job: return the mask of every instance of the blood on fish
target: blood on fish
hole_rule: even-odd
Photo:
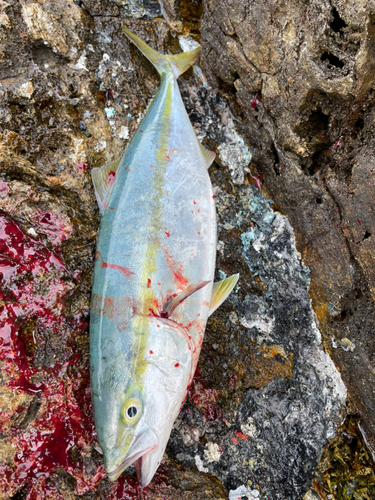
[[[98,315],[103,314],[109,319],[113,321],[115,313],[114,308],[114,299],[110,297],[104,297],[93,292],[92,298],[92,302],[91,307],[93,311],[95,311]]]
[[[169,238],[170,237],[170,233],[166,231],[165,232],[166,236]]]
[[[173,260],[172,256],[169,255],[168,250],[161,246],[166,256],[166,262],[168,267],[171,271],[173,273],[173,277],[175,284],[179,289],[183,290],[188,284],[188,280],[183,274],[183,268],[181,263],[177,263],[177,262]]]
[[[114,171],[110,171],[108,174],[108,184],[112,185],[115,181],[116,177],[116,173]]]
[[[173,366],[178,367],[179,367],[179,363],[177,363]]]
[[[100,258],[95,260],[101,260],[101,268],[109,268],[120,271],[125,277],[129,277],[135,274],[129,269],[119,265],[107,263],[103,261],[102,257],[99,251],[97,251],[96,254]]]
[[[151,284],[151,280],[152,279],[148,278],[147,283],[147,288],[150,288]]]
[[[175,148],[171,149],[164,149],[161,151],[168,153],[170,156],[166,156],[169,161],[170,157],[171,156],[175,154],[178,151],[185,151],[185,149],[178,148]]]
[[[150,349],[149,354],[153,354],[153,351],[151,350]]]

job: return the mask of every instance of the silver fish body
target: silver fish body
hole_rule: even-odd
[[[197,140],[184,106],[176,81],[179,73],[197,59],[197,53],[182,54],[177,62],[170,56],[161,56],[124,28],[128,35],[154,63],[161,75],[160,88],[123,157],[118,161],[95,172],[93,178],[99,203],[103,212],[97,246],[91,309],[90,338],[91,378],[95,423],[109,478],[114,481],[129,464],[135,463],[142,486],[150,482],[161,460],[174,422],[185,397],[197,364],[207,320],[211,310],[216,248],[216,217],[212,188],[207,169],[207,154]]]

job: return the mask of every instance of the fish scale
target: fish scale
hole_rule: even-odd
[[[216,216],[212,188],[207,169],[213,158],[199,143],[184,107],[177,83],[177,77],[198,59],[199,50],[174,56],[160,55],[124,27],[125,33],[155,65],[161,77],[161,85],[127,150],[120,159],[91,173],[102,215],[97,246],[92,297],[90,327],[90,364],[95,423],[109,479],[115,480],[125,468],[134,463],[142,486],[148,484],[159,465],[172,428],[196,368],[208,316],[225,298],[236,283],[238,276],[213,285],[216,248]]]

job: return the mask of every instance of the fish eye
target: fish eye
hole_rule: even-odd
[[[122,413],[122,417],[125,423],[129,424],[133,424],[138,420],[141,415],[142,411],[141,402],[135,399],[129,399],[123,406]]]

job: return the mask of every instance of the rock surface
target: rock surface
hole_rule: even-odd
[[[373,258],[375,249],[373,192],[374,180],[374,139],[373,135],[375,74],[373,45],[375,39],[374,2],[359,1],[354,4],[338,0],[331,2],[251,2],[232,1],[217,3],[210,0],[206,3],[201,28],[204,51],[205,73],[217,87],[222,89],[241,118],[241,131],[247,140],[254,157],[252,168],[265,178],[265,189],[274,202],[276,208],[288,216],[296,235],[297,248],[311,271],[311,299],[319,320],[325,347],[336,363],[349,390],[350,411],[362,414],[364,431],[370,444],[375,450],[374,346],[374,274]]]
[[[335,430],[345,416],[346,389],[327,351],[339,367],[349,389],[351,410],[362,414],[360,428],[371,447],[372,412],[373,300],[371,162],[372,85],[374,73],[371,4],[362,2],[355,11],[348,4],[247,2],[200,2],[137,0],[35,0],[0,1],[0,169],[1,375],[0,498],[29,499],[91,498],[120,499],[286,499],[301,499],[313,481],[322,498],[329,491],[326,479],[337,474],[329,450],[345,450],[347,435],[358,444],[355,453],[365,448],[355,420],[335,438]],[[210,319],[198,370],[172,434],[163,463],[149,488],[140,488],[131,469],[114,485],[107,481],[93,425],[88,374],[88,317],[94,250],[99,220],[89,170],[117,157],[127,145],[159,83],[151,64],[128,42],[120,27],[122,21],[157,50],[175,53],[192,48],[202,32],[203,61],[180,79],[180,88],[193,125],[204,145],[217,153],[217,161],[210,169],[217,205],[219,229],[217,279],[239,271],[242,277],[234,294]],[[325,444],[334,437],[329,447],[313,476]],[[371,470],[371,457],[355,462]],[[324,352],[314,309],[323,334]]]

